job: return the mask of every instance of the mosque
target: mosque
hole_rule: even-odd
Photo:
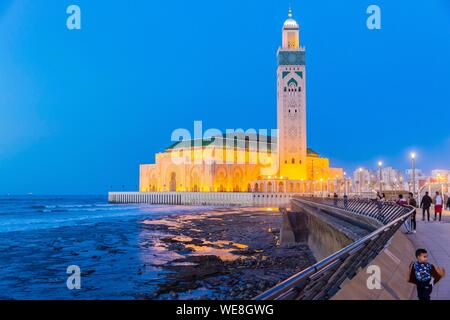
[[[329,159],[320,157],[318,153],[307,147],[306,112],[306,69],[305,48],[300,46],[300,26],[293,18],[290,8],[282,29],[282,45],[278,52],[277,83],[277,135],[269,135],[251,131],[228,134],[219,134],[198,138],[183,140],[175,143],[162,152],[156,155],[156,164],[145,164],[140,166],[140,192],[273,192],[284,193],[339,192],[345,180],[342,168],[330,168]]]

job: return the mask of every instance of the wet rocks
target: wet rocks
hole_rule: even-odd
[[[203,279],[201,278],[219,273],[223,273],[224,269],[224,264],[222,260],[216,256],[189,256],[182,259],[178,259],[172,262],[166,266],[166,268],[175,272],[171,277],[185,281]]]
[[[241,209],[237,212],[216,212],[213,218],[206,215],[201,218],[197,216],[191,219],[181,216],[173,218],[178,224],[176,230],[170,230],[168,234],[160,236],[160,241],[167,249],[182,254],[183,258],[174,260],[161,267],[168,272],[167,280],[158,285],[159,289],[158,294],[165,299],[179,299],[197,297],[207,290],[207,299],[250,299],[270,288],[315,262],[312,254],[306,244],[289,247],[278,247],[278,240],[280,231],[281,217],[277,212],[263,212],[252,209]],[[147,231],[155,226],[155,231],[161,231],[156,220],[150,225],[146,225]],[[167,218],[163,223],[171,223]]]

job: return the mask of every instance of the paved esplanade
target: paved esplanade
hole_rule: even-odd
[[[411,240],[416,248],[425,248],[429,253],[430,262],[446,269],[447,273],[446,277],[437,284],[433,290],[432,299],[439,300],[450,300],[450,220],[450,212],[446,211],[442,218],[442,222],[436,222],[432,220],[434,217],[434,209],[431,210],[431,222],[422,221],[422,210],[419,209],[417,213],[417,233],[408,236]]]

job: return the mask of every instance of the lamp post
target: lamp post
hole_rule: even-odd
[[[383,162],[381,161],[378,162],[379,172],[379,188],[381,194],[382,192],[382,170]]]
[[[323,198],[324,197],[323,192],[323,178],[320,179],[321,187],[321,197]]]
[[[359,190],[360,188],[359,193],[361,197],[362,194],[362,175],[363,169],[361,168],[359,168]]]
[[[412,171],[412,191],[415,197],[416,191],[416,183],[415,178],[416,180],[415,169],[415,165],[416,153],[415,152],[411,153]]]
[[[339,177],[336,173],[335,178],[336,176],[334,187],[334,192],[339,194],[340,192],[341,194],[341,183],[340,185],[338,179]]]
[[[345,172],[343,173],[344,177],[344,194],[348,196],[348,191],[347,176],[346,178],[347,173]]]

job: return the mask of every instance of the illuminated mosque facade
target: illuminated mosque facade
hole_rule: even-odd
[[[278,52],[277,83],[277,124],[278,132],[276,136],[264,135],[257,132],[238,132],[231,135],[215,135],[205,138],[185,140],[175,143],[163,152],[156,154],[155,164],[146,164],[140,166],[140,192],[240,192],[291,193],[334,192],[340,191],[345,180],[343,169],[337,168],[330,168],[329,159],[320,157],[318,153],[307,147],[306,112],[306,69],[305,48],[300,46],[300,26],[293,18],[291,9],[282,29],[282,45]]]

